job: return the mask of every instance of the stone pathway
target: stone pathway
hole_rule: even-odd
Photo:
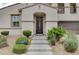
[[[31,44],[29,48],[28,49],[27,55],[52,55],[51,47],[48,45],[48,41],[47,41],[45,36],[39,35],[40,36],[35,36],[31,39],[33,39]]]

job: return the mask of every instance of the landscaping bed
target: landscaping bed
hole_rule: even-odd
[[[19,54],[23,54],[27,52],[28,50],[28,48],[31,43],[31,39],[28,37],[31,36],[32,32],[29,30],[24,30],[23,33],[24,36],[20,37],[16,39],[15,44],[13,47],[12,51],[14,52],[12,53]]]
[[[0,41],[1,48],[0,49],[0,54],[3,55],[11,55],[22,54],[26,54],[26,53],[28,50],[29,45],[31,44],[31,40],[30,35],[31,37],[31,31],[29,30],[30,31],[26,30],[22,32],[25,33],[23,35],[25,36],[19,35],[11,35],[13,36],[9,35],[9,31],[3,31],[1,32]],[[5,43],[9,45],[7,47],[5,44]]]
[[[54,28],[56,27],[49,29],[47,35],[47,37],[49,44],[52,48],[53,55],[54,54],[65,54],[63,55],[68,54],[79,54],[79,52],[78,49],[79,51],[78,44],[78,40],[77,36],[74,32],[68,31],[67,32],[64,28],[60,27]]]
[[[60,42],[56,42],[55,46],[50,46],[52,47],[52,51],[54,55],[79,55],[79,47],[74,53],[65,51],[64,46],[65,45],[58,43]]]
[[[15,44],[16,38],[21,37],[19,36],[8,36],[7,39],[8,46],[1,48],[0,49],[0,55],[14,55],[14,53],[12,51],[13,45]]]

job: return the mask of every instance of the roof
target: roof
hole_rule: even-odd
[[[13,6],[20,4],[21,3],[16,3],[11,5],[1,8],[0,10]]]
[[[28,6],[21,8],[20,10],[31,7],[39,4],[52,8],[56,9],[58,8],[54,7],[41,3],[38,3]],[[22,3],[16,3],[11,5],[1,8],[0,10],[10,7],[20,4]]]

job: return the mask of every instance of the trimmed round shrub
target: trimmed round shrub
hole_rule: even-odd
[[[64,42],[64,47],[67,52],[75,52],[77,50],[78,46],[78,41],[76,35],[75,35],[72,33],[68,33],[67,37]]]
[[[16,44],[13,48],[13,53],[20,54],[22,54],[26,52],[26,45],[20,44]]]
[[[2,30],[1,35],[8,36],[9,35],[9,31],[3,31]]]
[[[23,33],[23,35],[28,37],[31,36],[32,32],[33,31],[28,30],[24,30]]]
[[[21,44],[28,45],[29,43],[29,41],[27,37],[20,37],[16,40],[16,44]]]

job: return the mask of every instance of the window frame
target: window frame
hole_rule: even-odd
[[[14,28],[21,28],[21,14],[11,14],[11,27]],[[19,25],[20,26],[15,26],[13,25],[12,16],[20,16]]]
[[[70,3],[70,14],[76,14],[77,13],[77,6],[76,3]],[[74,9],[74,8],[72,8],[71,4],[75,4],[75,9],[76,11],[75,12],[72,12],[72,9]],[[72,8],[72,9],[71,8]]]
[[[65,4],[63,3],[58,3],[57,6],[58,6],[57,13],[60,14],[64,14],[65,12]],[[60,7],[59,4],[63,4],[63,7]],[[59,9],[63,10],[63,12],[60,12]]]

